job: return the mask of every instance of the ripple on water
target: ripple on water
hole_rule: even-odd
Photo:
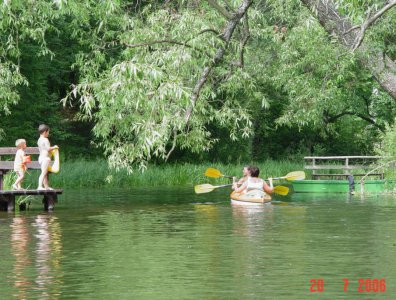
[[[0,292],[3,299],[58,299],[62,298],[85,299],[198,299],[306,299],[311,297],[309,281],[313,278],[324,278],[326,287],[325,299],[345,297],[342,278],[349,278],[351,282],[348,299],[364,299],[357,291],[357,279],[362,278],[385,278],[389,285],[387,293],[373,295],[380,299],[396,294],[393,287],[396,280],[394,259],[396,226],[395,200],[386,198],[348,199],[344,196],[297,196],[285,202],[248,207],[230,205],[227,191],[197,197],[188,190],[173,189],[159,190],[145,190],[83,191],[66,191],[54,214],[44,214],[34,205],[32,211],[19,214],[0,213],[0,235],[2,239],[0,255]]]

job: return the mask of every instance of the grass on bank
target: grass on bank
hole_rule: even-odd
[[[91,161],[80,160],[74,161],[61,162],[61,169],[59,173],[50,176],[50,185],[55,188],[94,187],[146,187],[153,186],[157,187],[162,186],[189,186],[202,183],[229,183],[228,179],[211,179],[204,176],[205,170],[209,167],[213,167],[219,169],[223,174],[240,177],[242,169],[245,166],[240,164],[234,165],[214,164],[208,163],[196,165],[192,164],[178,164],[152,165],[143,173],[137,171],[129,175],[126,171],[117,171],[109,168],[105,160]],[[303,170],[303,164],[289,161],[276,161],[268,160],[268,161],[257,163],[252,163],[260,168],[261,172],[260,177],[265,178],[282,176],[292,171]],[[28,170],[29,174],[26,174],[23,184],[26,189],[28,187],[33,189],[37,188],[37,182],[39,174],[39,170]],[[5,175],[8,177],[15,175],[13,171]]]

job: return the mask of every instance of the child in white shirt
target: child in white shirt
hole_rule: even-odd
[[[14,184],[12,185],[13,189],[17,190],[21,190],[22,188],[21,184],[24,178],[25,172],[26,172],[25,151],[26,147],[27,147],[25,139],[18,139],[15,144],[18,149],[15,156],[14,165],[14,170],[18,176]]]
[[[58,146],[51,147],[48,138],[50,129],[48,125],[44,124],[40,125],[38,130],[40,134],[40,136],[37,143],[39,148],[40,153],[38,161],[41,167],[41,173],[39,177],[38,184],[38,190],[50,189],[48,179],[48,167],[50,166],[51,160],[50,155],[50,151],[58,148]]]

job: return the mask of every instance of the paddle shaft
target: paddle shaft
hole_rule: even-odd
[[[234,177],[226,175],[222,174],[220,175],[223,177],[232,179]]]
[[[218,188],[230,186],[234,185],[232,184],[224,184],[226,185],[213,186],[213,188]]]

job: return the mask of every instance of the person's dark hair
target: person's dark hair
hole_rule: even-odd
[[[40,134],[41,134],[49,130],[50,129],[48,125],[44,124],[40,124],[38,130]]]
[[[258,167],[254,166],[250,166],[249,169],[251,177],[258,177],[260,173],[260,171]]]

